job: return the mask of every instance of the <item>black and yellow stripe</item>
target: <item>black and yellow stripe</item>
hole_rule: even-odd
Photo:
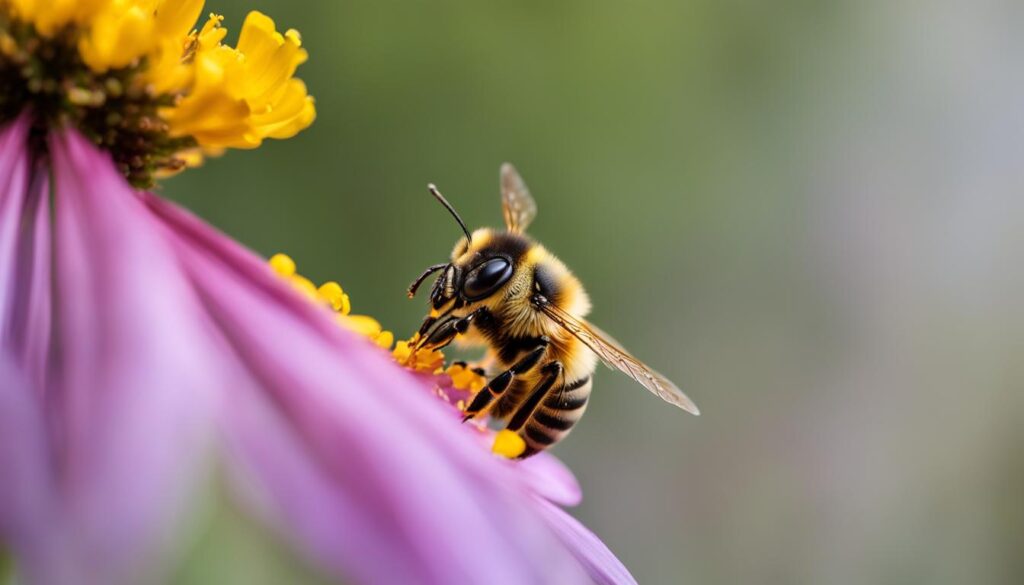
[[[582,417],[587,406],[592,387],[592,381],[589,376],[550,391],[547,396],[533,412],[525,424],[518,432],[527,444],[527,449],[520,457],[527,457],[551,446],[564,438]]]

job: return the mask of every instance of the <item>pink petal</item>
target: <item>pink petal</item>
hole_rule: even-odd
[[[12,275],[18,241],[18,237],[27,186],[27,180],[30,163],[27,142],[29,119],[25,114],[0,130],[0,274],[7,276]],[[6,278],[0,286],[0,307],[7,307],[13,294],[14,283]]]
[[[538,499],[538,506],[550,526],[584,566],[594,583],[601,585],[636,585],[636,581],[625,567],[599,538],[566,512],[549,502]]]
[[[17,271],[18,253],[22,218],[27,192],[30,159],[27,146],[28,120],[27,116],[23,115],[0,131],[0,278],[0,308],[4,309],[0,316],[3,326],[5,349],[8,336],[6,332],[12,328],[13,306],[17,283],[13,278]]]
[[[169,238],[178,238],[180,256],[203,299],[256,385],[242,382],[233,386],[224,424],[240,476],[250,479],[242,488],[263,506],[264,514],[287,529],[323,565],[361,582],[454,583],[484,581],[490,583],[581,583],[579,567],[541,522],[518,476],[475,444],[473,431],[453,423],[445,405],[380,349],[338,327],[328,312],[310,304],[272,274],[263,261],[167,202],[149,195],[146,202],[166,223]]]
[[[517,470],[532,492],[552,502],[567,506],[577,506],[582,499],[582,492],[579,483],[568,467],[557,458],[549,453],[543,452],[522,461],[509,461],[509,464],[516,466]]]
[[[71,583],[68,564],[60,562],[60,538],[54,537],[50,527],[58,526],[56,484],[49,464],[51,455],[43,421],[41,388],[50,324],[48,190],[45,172],[32,172],[33,163],[27,146],[29,116],[23,115],[0,131],[0,466],[4,479],[0,483],[0,542],[8,543],[18,556],[26,559],[27,575],[33,582]]]
[[[108,582],[135,580],[143,569],[150,571],[167,541],[184,499],[204,461],[202,448],[220,376],[210,332],[212,328],[175,255],[138,196],[117,173],[111,160],[72,130],[51,136],[55,188],[56,290],[55,306],[59,316],[54,342],[59,351],[52,367],[47,417],[51,427],[67,514],[82,559],[88,559],[90,574],[83,575],[83,581]]]
[[[63,520],[57,512],[58,497],[54,475],[49,464],[51,455],[41,409],[41,398],[22,371],[8,357],[0,355],[0,461],[4,479],[0,483],[0,540],[21,560],[28,583],[74,583],[74,573],[69,563],[62,530],[58,528]]]
[[[29,119],[23,114],[0,133],[0,230],[0,346],[22,369],[38,389],[42,387],[50,333],[50,262],[49,185],[45,168],[31,161],[26,144]]]

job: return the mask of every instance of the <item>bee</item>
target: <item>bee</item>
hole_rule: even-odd
[[[449,261],[428,267],[408,288],[408,298],[413,298],[421,284],[432,274],[439,273],[429,295],[430,312],[421,327],[415,349],[441,349],[455,340],[487,348],[484,364],[490,377],[485,387],[473,396],[464,410],[464,421],[488,414],[524,439],[526,450],[519,456],[524,459],[561,441],[582,417],[591,394],[593,374],[598,360],[630,377],[661,398],[697,416],[699,408],[669,380],[637,359],[606,333],[584,319],[592,308],[586,291],[566,265],[524,232],[537,214],[537,206],[522,178],[511,164],[505,163],[499,171],[505,230],[483,228],[470,232],[457,212],[432,183],[428,189],[456,220],[464,234],[455,245]]]

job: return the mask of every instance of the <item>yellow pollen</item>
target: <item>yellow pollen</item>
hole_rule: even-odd
[[[346,305],[347,296],[339,284],[333,281],[329,281],[321,285],[317,290],[319,296],[328,302],[332,309],[343,314],[348,312],[343,310]]]
[[[434,350],[421,349],[413,351],[415,345],[419,338],[418,334],[407,341],[403,340],[397,342],[393,354],[396,361],[406,367],[415,371],[431,373],[437,373],[443,368],[444,362],[444,356],[440,351]]]
[[[377,337],[374,341],[381,347],[385,349],[389,349],[394,342],[394,336],[392,332],[388,331],[382,331]]]
[[[309,279],[297,274],[291,276],[289,280],[295,288],[297,290],[312,300],[315,301],[319,300],[316,287]]]
[[[313,302],[329,308],[335,313],[339,325],[366,337],[378,346],[389,350],[394,342],[394,336],[392,332],[384,330],[378,320],[365,315],[350,315],[351,305],[349,296],[345,293],[340,284],[334,281],[328,281],[317,287],[307,278],[298,274],[295,262],[287,254],[279,253],[272,256],[267,262],[275,274],[287,281],[296,289]]]
[[[279,275],[286,278],[292,276],[296,271],[296,265],[293,259],[287,255],[282,253],[279,253],[272,256],[269,261],[270,267]]]
[[[445,372],[450,377],[455,388],[468,391],[475,393],[481,390],[487,384],[487,379],[471,369],[460,364],[453,364],[447,368]]]
[[[515,458],[523,454],[526,449],[526,444],[523,438],[516,433],[507,429],[503,429],[496,434],[492,448],[493,453],[509,458]]]
[[[367,336],[374,337],[380,334],[382,329],[380,323],[371,317],[362,315],[348,315],[338,321],[343,325],[356,332]]]

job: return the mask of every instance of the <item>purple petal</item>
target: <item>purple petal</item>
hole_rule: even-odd
[[[0,355],[0,434],[0,468],[4,473],[4,479],[0,483],[0,541],[9,546],[24,566],[26,581],[36,583],[74,583],[73,573],[64,547],[63,531],[59,527],[62,519],[57,513],[58,497],[50,463],[49,443],[46,435],[40,402],[41,398],[22,371],[4,356]]]
[[[570,515],[558,507],[546,501],[538,499],[538,506],[550,526],[584,566],[594,582],[600,585],[616,585],[627,584],[636,585],[636,581],[625,567],[600,539]]]
[[[55,188],[56,309],[59,317],[53,340],[59,351],[52,367],[47,409],[67,510],[81,558],[88,560],[90,572],[82,580],[99,582],[134,581],[143,569],[150,571],[169,535],[182,502],[205,458],[200,456],[221,374],[215,360],[219,349],[211,341],[212,326],[191,289],[173,251],[138,196],[117,173],[111,160],[72,130],[50,136]]]
[[[577,506],[583,498],[581,488],[576,478],[566,465],[549,453],[543,452],[522,461],[509,461],[509,464],[517,467],[517,471],[533,492],[552,502],[567,506]]]
[[[262,506],[263,514],[284,527],[321,565],[361,582],[455,583],[484,581],[491,583],[571,583],[584,581],[578,565],[543,525],[518,475],[475,444],[474,431],[453,423],[444,403],[431,396],[424,384],[392,361],[387,353],[338,327],[329,314],[299,296],[269,271],[264,262],[186,213],[152,195],[146,202],[166,223],[169,239],[177,238],[179,253],[206,305],[237,354],[241,370],[250,372],[255,384],[239,383],[230,388],[232,406],[223,421],[239,476],[249,479],[241,488]]]
[[[43,385],[50,330],[50,246],[49,187],[46,169],[30,160],[26,144],[29,119],[24,114],[0,133],[0,242],[0,346],[22,369],[37,389]]]
[[[47,186],[44,173],[31,173],[32,161],[26,144],[30,118],[24,114],[0,131],[0,465],[5,477],[0,483],[0,541],[8,543],[25,562],[27,577],[33,582],[70,583],[72,573],[58,554],[60,538],[50,530],[61,520],[55,515],[56,487],[49,463],[51,455],[42,416],[41,393],[49,328],[49,236]]]
[[[26,198],[30,162],[27,144],[28,120],[27,116],[23,115],[0,131],[0,278],[0,306],[3,310],[0,317],[4,333],[11,328],[10,321],[13,317],[13,300],[17,284],[13,279],[16,269],[22,214]],[[6,332],[3,338],[6,342],[7,337]]]
[[[49,204],[50,185],[47,170],[41,164],[35,164],[31,178],[28,195],[22,217],[24,229],[19,246],[18,263],[14,277],[16,292],[13,297],[14,317],[9,332],[13,346],[23,348],[21,358],[31,381],[39,388],[43,388],[46,382],[45,376],[51,332],[52,297],[51,222]]]

